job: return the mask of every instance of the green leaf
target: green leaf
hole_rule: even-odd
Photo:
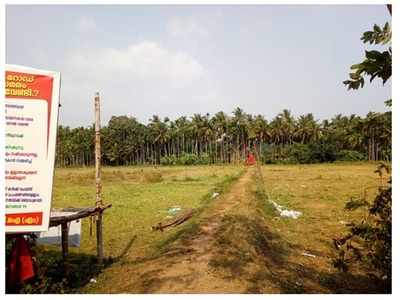
[[[390,23],[386,22],[383,29],[384,32],[388,32],[389,30],[389,24]]]
[[[363,65],[361,64],[354,64],[349,68],[352,69],[357,69],[361,66]]]
[[[380,27],[376,24],[375,23],[373,28],[374,30],[375,31],[379,33],[383,32],[382,31]]]
[[[382,53],[378,51],[374,50],[370,50],[372,51],[365,51],[365,54],[368,59],[373,59],[375,60],[379,58],[380,56],[381,58]]]
[[[360,74],[354,73],[350,73],[349,75],[351,79],[356,80],[358,80],[360,78]]]

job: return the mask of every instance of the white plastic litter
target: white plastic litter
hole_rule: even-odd
[[[280,212],[280,215],[284,217],[288,217],[290,218],[297,219],[300,215],[301,217],[302,213],[297,211],[291,210],[284,210]]]
[[[315,258],[316,256],[312,254],[305,252],[303,252],[302,255],[305,256],[311,257]]]
[[[213,199],[219,196],[219,193],[216,193],[216,192],[212,194],[211,198]]]
[[[93,278],[91,278],[90,281],[90,283],[97,283],[97,280]]]
[[[181,207],[177,206],[173,207],[172,207],[168,209],[168,213],[170,214],[174,214],[180,211],[181,209]]]
[[[277,211],[279,212],[280,216],[284,217],[288,217],[291,218],[296,219],[302,215],[302,212],[297,211],[293,210],[288,210],[284,207],[278,204],[272,200],[269,200],[274,206]]]

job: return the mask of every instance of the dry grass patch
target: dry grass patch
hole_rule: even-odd
[[[302,212],[302,216],[297,219],[284,218],[277,215],[271,215],[268,224],[273,232],[277,233],[283,241],[293,246],[287,257],[287,265],[298,266],[298,274],[302,272],[308,273],[298,278],[298,286],[306,291],[335,292],[379,292],[380,287],[370,280],[366,271],[359,266],[354,266],[349,274],[340,274],[332,267],[331,260],[336,254],[332,242],[332,238],[339,236],[347,230],[346,223],[356,220],[365,212],[359,211],[348,212],[344,210],[345,203],[351,198],[357,198],[366,194],[371,200],[376,194],[380,181],[378,175],[374,173],[377,165],[369,163],[361,164],[334,164],[279,166],[263,166],[262,171],[266,196],[283,206]],[[305,253],[316,257],[311,257],[304,254]],[[293,269],[287,273],[292,274]]]

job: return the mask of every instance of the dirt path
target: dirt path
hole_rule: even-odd
[[[215,241],[218,240],[218,234],[222,226],[224,217],[240,209],[242,214],[247,214],[250,206],[249,188],[252,176],[254,176],[254,170],[252,169],[246,172],[232,188],[228,193],[216,201],[214,205],[202,215],[198,232],[189,240],[185,242],[183,248],[178,249],[185,254],[177,256],[177,259],[171,259],[171,265],[158,274],[160,283],[154,291],[161,293],[196,293],[204,292],[213,293],[231,291],[242,292],[243,288],[232,280],[227,280],[216,274],[211,265],[216,252]]]
[[[194,232],[173,242],[161,256],[133,265],[123,265],[119,270],[129,276],[129,280],[125,280],[110,287],[104,285],[104,292],[151,293],[243,293],[248,291],[249,287],[242,277],[234,274],[241,271],[243,260],[237,252],[238,245],[233,244],[242,241],[235,238],[240,236],[240,230],[233,230],[234,226],[244,221],[248,222],[255,209],[253,192],[256,168],[249,168],[241,178],[233,185],[229,191],[221,196],[200,215],[198,225]],[[251,253],[244,253],[245,257]]]

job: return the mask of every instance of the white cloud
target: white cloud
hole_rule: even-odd
[[[175,37],[184,37],[195,36],[206,37],[209,33],[205,26],[204,26],[197,21],[195,17],[191,16],[175,16],[170,18],[167,22],[167,30],[169,34]]]
[[[89,31],[94,29],[96,28],[96,24],[95,20],[90,17],[82,17],[78,22],[78,29],[83,32]]]
[[[177,117],[185,113],[190,114],[194,111],[209,110],[208,106],[216,104],[217,90],[217,84],[208,70],[195,58],[187,52],[177,51],[165,48],[153,41],[142,41],[123,48],[77,49],[68,55],[60,67],[62,74],[62,85],[61,92],[63,107],[61,111],[61,124],[65,120],[76,120],[88,124],[92,123],[92,100],[94,92],[100,91],[102,96],[102,117],[104,124],[113,115],[119,115],[129,114],[135,116],[141,116],[141,121],[146,122],[154,113],[162,116]]]
[[[81,49],[70,56],[66,62],[66,68],[72,70],[79,70],[91,75],[95,79],[101,80],[105,79],[116,78],[122,79],[126,77],[129,78],[143,81],[152,80],[160,80],[168,85],[172,85],[176,87],[181,87],[186,85],[201,77],[205,71],[203,66],[195,59],[185,52],[172,51],[162,47],[156,43],[151,41],[144,41],[129,46],[123,49],[110,48],[98,49]]]

